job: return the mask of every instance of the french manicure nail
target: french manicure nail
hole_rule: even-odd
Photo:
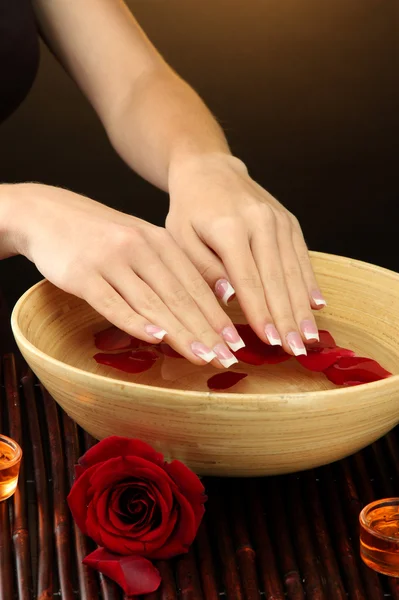
[[[235,295],[235,291],[231,284],[225,279],[221,279],[216,282],[215,287],[215,292],[218,298],[221,299],[224,304],[227,305],[230,299]]]
[[[209,363],[216,358],[216,354],[212,350],[202,343],[198,342],[195,342],[191,344],[191,349],[194,354],[203,360],[207,363]]]
[[[307,352],[300,335],[296,332],[289,332],[286,337],[287,342],[292,351],[295,356],[303,355],[307,355]]]
[[[167,334],[167,332],[163,329],[157,326],[150,324],[144,326],[144,328],[146,333],[150,335],[159,340],[163,340],[163,339]]]
[[[233,352],[235,352],[246,346],[244,342],[234,327],[229,326],[222,329],[222,336],[225,341]]]
[[[277,330],[274,325],[270,324],[268,324],[265,328],[265,333],[270,345],[274,346],[278,345],[282,346],[282,342],[279,334]]]
[[[214,347],[214,351],[218,359],[224,368],[228,368],[232,365],[238,362],[237,358],[233,355],[227,347],[222,344],[218,344]]]
[[[311,296],[316,306],[325,306],[328,304],[327,303],[322,294],[319,290],[315,290],[311,292]]]
[[[301,329],[307,341],[319,341],[319,334],[317,328],[314,323],[310,320],[303,320],[301,323]]]

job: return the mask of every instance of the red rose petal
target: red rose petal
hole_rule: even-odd
[[[182,355],[175,351],[172,347],[165,343],[160,343],[159,348],[160,352],[166,356],[173,358],[184,358]]]
[[[132,351],[123,352],[118,354],[97,353],[94,357],[97,363],[109,366],[122,371],[130,373],[141,373],[151,368],[154,364],[158,356],[155,352],[149,351],[132,350]]]
[[[337,385],[343,385],[354,382],[363,383],[368,383],[389,377],[392,374],[386,370],[377,362],[371,359],[365,357],[349,356],[345,356],[338,359],[336,363],[325,370],[325,374],[328,379]]]
[[[330,333],[328,331],[324,330],[319,330],[319,341],[311,344],[309,347],[313,349],[322,348],[332,348],[336,347],[336,343],[334,339]]]
[[[116,458],[124,456],[137,456],[143,459],[153,462],[159,466],[163,466],[164,462],[164,458],[162,454],[153,449],[150,445],[138,439],[134,439],[118,436],[109,436],[93,446],[79,459],[79,465],[85,468],[101,463],[112,458]]]
[[[128,596],[133,595],[142,595],[151,593],[157,590],[161,582],[161,578],[158,571],[149,560],[136,556],[120,556],[107,551],[103,548],[98,548],[82,561],[85,565],[102,573],[120,585],[123,590]]]
[[[131,336],[125,332],[119,329],[114,326],[111,326],[99,332],[94,335],[95,343],[96,347],[100,350],[107,351],[111,351],[129,348],[131,344]]]
[[[281,347],[268,345],[263,342],[252,329],[249,325],[236,324],[237,331],[245,343],[245,347],[235,352],[235,354],[239,361],[258,366],[265,364],[277,364],[285,361],[291,358]]]
[[[331,366],[336,363],[339,358],[343,356],[354,356],[353,351],[338,347],[330,348],[319,348],[315,350],[311,347],[308,347],[308,352],[307,356],[298,356],[297,359],[300,364],[305,368],[312,371],[319,372],[324,371]]]
[[[87,534],[86,522],[87,512],[87,505],[89,501],[89,497],[93,495],[89,491],[91,487],[90,481],[92,474],[96,471],[97,465],[93,465],[84,471],[74,483],[67,498],[67,501],[73,517],[77,525],[83,534]]]
[[[217,390],[224,390],[229,388],[233,386],[241,380],[248,376],[246,373],[228,372],[217,374],[208,379],[207,384],[209,389],[216,391]]]

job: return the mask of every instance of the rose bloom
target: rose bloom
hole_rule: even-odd
[[[127,594],[142,594],[154,591],[160,583],[159,574],[147,559],[168,559],[188,551],[194,540],[204,513],[204,503],[206,499],[203,486],[198,477],[182,463],[175,460],[170,463],[165,462],[162,455],[142,441],[114,436],[105,439],[93,447],[80,459],[76,469],[76,479],[68,497],[68,502],[75,521],[81,531],[92,538],[101,547],[87,557],[84,562],[106,574],[119,583]]]

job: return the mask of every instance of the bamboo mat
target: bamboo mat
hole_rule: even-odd
[[[174,561],[156,563],[164,579],[160,591],[139,600],[343,600],[366,600],[399,599],[399,580],[379,576],[360,562],[358,547],[358,515],[363,505],[378,497],[399,496],[399,435],[397,430],[360,453],[333,465],[297,475],[253,480],[227,480],[209,479],[205,481],[209,499],[205,518],[191,553]],[[7,353],[2,360],[0,411],[0,430],[20,442],[25,453],[18,491],[13,498],[0,504],[0,600],[46,600],[57,598],[64,600],[124,600],[118,588],[106,579],[86,569],[80,561],[92,549],[91,543],[73,526],[65,500],[72,482],[74,462],[94,441],[76,426],[37,383],[33,375],[22,364],[22,379],[17,376],[14,357]]]

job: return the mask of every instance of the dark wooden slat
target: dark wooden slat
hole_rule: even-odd
[[[283,575],[284,585],[288,600],[303,600],[305,597],[305,593],[302,583],[302,579],[294,553],[293,546],[288,528],[288,521],[284,504],[280,478],[273,478],[265,482],[265,489],[264,496],[267,496],[267,503],[270,516],[270,527],[274,533],[274,537],[279,568]]]
[[[204,597],[208,600],[219,600],[219,592],[216,577],[214,563],[211,546],[207,529],[206,519],[203,519],[198,532],[196,540],[197,557],[198,565]]]
[[[277,568],[275,558],[275,553],[272,545],[261,499],[261,493],[259,481],[254,480],[249,480],[246,486],[246,495],[248,503],[248,519],[250,526],[251,535],[258,559],[258,567],[260,574],[266,599],[279,600],[284,600],[285,596],[282,583]]]
[[[358,568],[358,562],[355,557],[358,553],[358,539],[352,540],[356,546],[356,550],[354,550],[347,528],[343,514],[341,504],[341,500],[338,494],[337,487],[330,467],[325,467],[322,472],[325,495],[325,499],[328,513],[330,517],[330,522],[335,534],[335,541],[337,557],[340,564],[345,574],[347,589],[351,600],[367,600]]]
[[[0,600],[9,600],[14,597],[13,582],[13,567],[11,535],[9,517],[9,506],[8,501],[0,502]]]
[[[241,580],[244,596],[246,600],[258,600],[260,597],[256,565],[256,554],[251,542],[247,525],[245,511],[241,496],[240,489],[242,483],[235,480],[231,482],[227,481],[222,482],[225,492],[224,496],[227,505],[227,509],[230,519],[232,532],[235,545],[235,553]]]
[[[0,600],[8,600],[13,597],[14,593],[13,582],[13,567],[12,546],[9,513],[9,501],[0,502]],[[2,416],[5,411],[5,405],[2,388],[0,391],[0,432],[6,435],[5,425]],[[0,383],[2,383],[2,363],[0,359]]]
[[[222,498],[222,489],[219,481],[215,480],[208,480],[208,487],[207,491],[209,499],[207,505],[207,511],[210,525],[213,529],[216,542],[220,558],[220,567],[226,595],[229,600],[241,600],[244,598],[234,550],[225,505],[227,501],[225,497]]]
[[[16,568],[16,576],[19,600],[31,600],[32,596],[32,581],[30,555],[29,532],[27,513],[26,492],[24,459],[22,459],[18,487],[12,499],[13,509],[13,515],[12,534]],[[16,441],[23,448],[21,412],[21,402],[18,387],[16,370],[14,356],[10,354],[6,354],[3,359],[4,382],[8,411],[10,437]]]
[[[329,533],[325,517],[318,487],[317,477],[316,472],[312,471],[304,474],[304,480],[306,484],[306,488],[304,488],[303,497],[306,493],[306,502],[308,510],[309,519],[312,519],[314,536],[318,551],[325,575],[325,585],[328,592],[328,596],[337,600],[343,600],[347,598],[343,583],[340,574],[336,558],[332,546],[330,533]]]
[[[35,585],[35,592],[37,600],[49,600],[53,598],[53,577],[52,558],[53,554],[52,541],[52,526],[50,514],[49,492],[44,460],[43,449],[34,389],[34,381],[32,373],[30,371],[22,379],[26,410],[29,415],[28,423],[30,432],[32,452],[33,456],[36,493],[38,528],[38,574],[37,581]]]
[[[288,480],[287,489],[289,486],[289,507],[290,521],[293,538],[297,549],[297,557],[304,580],[304,585],[307,596],[315,600],[327,600],[326,595],[320,574],[322,567],[315,552],[309,524],[304,506],[304,501],[301,493],[299,480],[298,476],[293,476]]]
[[[72,546],[72,542],[70,532],[70,519],[66,499],[65,463],[64,459],[60,427],[57,410],[55,402],[45,389],[41,388],[49,435],[49,448],[51,461],[53,490],[54,531],[59,579],[61,588],[62,600],[70,600],[75,599],[72,586],[71,577],[71,565],[70,550]]]
[[[76,524],[77,523],[73,523],[74,538],[75,544],[75,558],[79,584],[80,596],[80,600],[98,600],[99,596],[99,590],[93,570],[86,567],[82,562],[84,558],[88,555],[90,551],[87,538],[82,534]],[[77,426],[64,411],[62,414],[64,438],[69,489],[72,487],[74,479],[74,466],[78,463],[80,453]]]
[[[195,559],[192,547],[189,552],[177,558],[176,563],[176,578],[180,593],[180,600],[202,600],[203,597]]]
[[[350,463],[347,459],[338,464],[336,470],[341,485],[343,505],[347,516],[351,537],[354,542],[359,539],[359,514],[364,505],[360,501],[352,473]],[[366,592],[371,600],[383,600],[384,594],[379,575],[374,571],[367,567],[359,558],[358,562],[359,566],[359,571],[363,581]],[[358,551],[356,556],[360,557]]]

